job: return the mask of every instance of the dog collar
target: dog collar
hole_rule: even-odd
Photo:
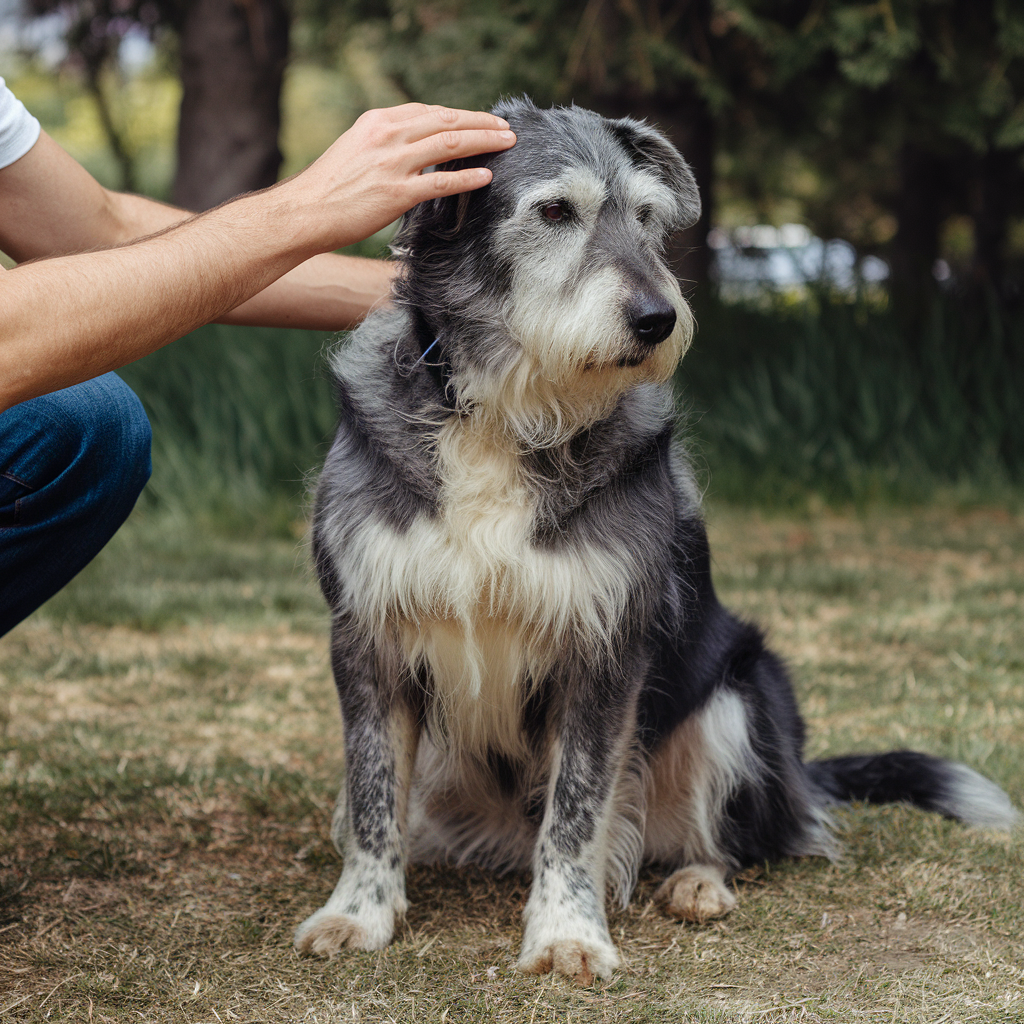
[[[440,340],[440,335],[438,335],[430,345],[425,349],[423,351],[419,358],[413,363],[414,368],[424,361],[431,350],[437,345]]]
[[[442,333],[437,333],[432,341],[423,348],[421,354],[412,365],[413,371],[421,366],[425,369],[438,387],[442,404],[449,409],[455,409],[454,398],[450,387],[452,371],[444,352]],[[417,332],[422,346],[427,337],[425,320],[421,316],[419,324],[420,328]],[[431,361],[428,357],[434,351],[435,361]]]

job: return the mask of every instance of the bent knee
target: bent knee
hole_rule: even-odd
[[[112,373],[88,383],[96,388],[98,400],[91,405],[92,418],[85,422],[86,431],[83,438],[89,449],[82,454],[83,465],[105,470],[106,486],[114,503],[130,510],[149,479],[152,471],[151,456],[152,432],[149,420],[139,398],[119,377]]]
[[[5,472],[21,481],[29,490],[37,493],[46,489],[71,490],[92,503],[125,505],[130,509],[151,475],[151,428],[141,401],[119,377],[110,373],[90,381],[17,405],[0,416],[0,461]]]
[[[108,446],[116,446],[122,478],[122,485],[137,497],[152,473],[151,455],[152,433],[150,422],[140,399],[120,378],[112,373],[98,379],[111,396],[105,427],[107,434],[105,442]]]

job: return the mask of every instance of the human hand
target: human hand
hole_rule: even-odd
[[[420,201],[476,189],[491,182],[490,169],[478,168],[420,174],[424,168],[475,155],[509,149],[517,140],[505,120],[490,114],[412,103],[366,112],[318,160],[284,185],[305,215],[304,226],[314,252],[333,250],[363,239],[386,226]]]

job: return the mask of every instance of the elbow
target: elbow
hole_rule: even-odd
[[[124,244],[135,239],[140,233],[136,228],[129,205],[122,194],[103,188],[103,204],[101,214],[102,221],[108,226],[105,233],[113,246]]]

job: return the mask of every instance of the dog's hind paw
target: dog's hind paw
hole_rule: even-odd
[[[553,970],[571,979],[578,984],[584,986],[590,985],[597,976],[608,980],[620,963],[620,958],[612,945],[598,946],[572,939],[562,939],[554,942],[543,949],[527,954],[525,950],[516,966],[522,973],[545,974]]]
[[[676,871],[665,880],[656,892],[654,898],[666,914],[683,920],[698,923],[727,914],[737,906],[737,899],[725,883],[723,872],[718,867],[703,865],[694,865]]]
[[[366,950],[383,948],[388,942],[374,941],[360,924],[352,918],[341,915],[327,914],[317,912],[300,925],[296,931],[294,942],[295,949],[301,954],[332,957],[347,945],[352,948]]]

